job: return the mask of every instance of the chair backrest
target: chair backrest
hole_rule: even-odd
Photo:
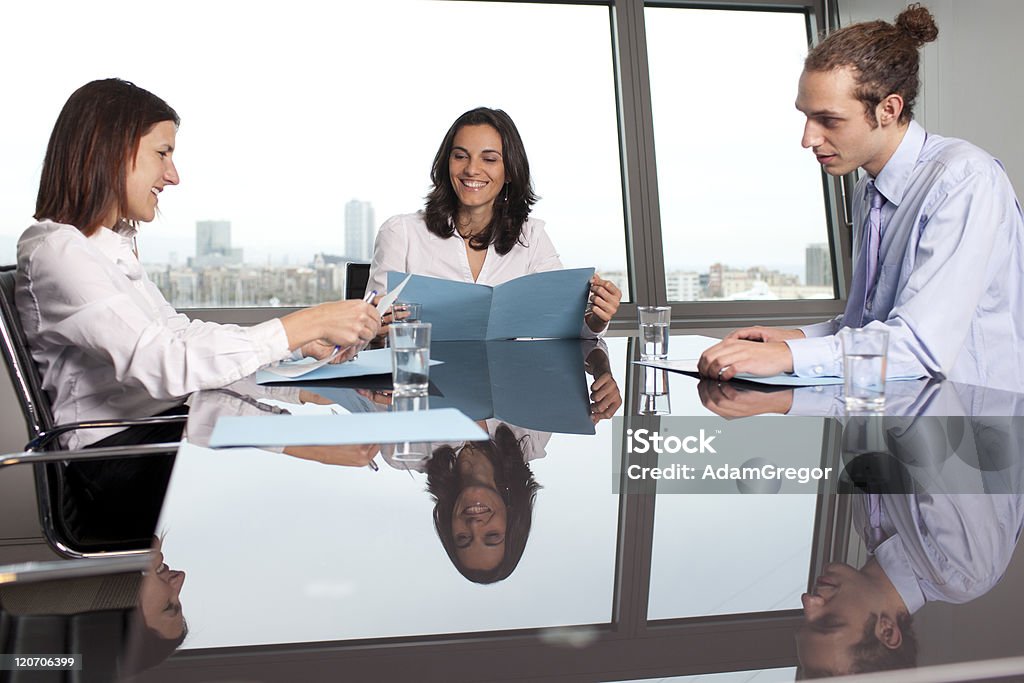
[[[345,299],[360,299],[364,298],[366,287],[369,279],[370,263],[346,262],[345,291]]]
[[[15,285],[16,265],[0,266],[0,344],[14,390],[17,396],[28,426],[31,438],[53,426],[52,408],[48,397],[43,389],[40,375],[29,348],[15,303]]]

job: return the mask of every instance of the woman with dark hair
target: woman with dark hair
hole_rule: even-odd
[[[532,511],[539,486],[526,462],[530,458],[523,450],[543,449],[543,444],[528,443],[538,432],[526,433],[519,438],[507,424],[499,423],[488,442],[466,442],[459,450],[448,444],[436,448],[426,466],[428,489],[435,501],[433,516],[436,531],[451,561],[463,576],[476,583],[492,583],[506,579],[517,566],[525,549],[532,522]]]
[[[178,408],[190,392],[224,386],[296,351],[319,359],[333,354],[336,346],[351,350],[375,336],[380,320],[374,308],[358,300],[325,303],[247,328],[196,321],[177,313],[147,276],[139,260],[135,237],[139,223],[154,220],[161,191],[180,182],[172,157],[180,117],[166,102],[145,90],[118,78],[89,82],[71,95],[56,121],[44,159],[35,214],[36,221],[19,239],[16,296],[17,308],[57,422],[148,416]],[[72,433],[66,443],[73,448],[88,445],[104,437],[118,441],[110,429]]]
[[[515,124],[504,111],[480,107],[462,114],[448,130],[435,156],[431,172],[432,187],[424,211],[391,217],[381,227],[376,238],[367,291],[385,292],[387,272],[403,272],[493,286],[527,274],[562,269],[562,264],[541,220],[528,217],[538,198],[533,191],[525,148]],[[614,284],[595,275],[591,283],[591,304],[585,317],[584,333],[590,336],[603,331],[619,307],[621,292]]]

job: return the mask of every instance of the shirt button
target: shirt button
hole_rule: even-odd
[[[814,373],[819,375],[823,372],[823,368],[821,365],[817,365],[812,368],[812,369]]]
[[[868,301],[866,305],[866,309],[870,311],[872,308],[872,302]]]

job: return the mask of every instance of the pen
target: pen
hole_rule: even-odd
[[[377,294],[377,290],[372,290],[366,294],[363,299],[363,303],[370,303]],[[340,345],[335,345],[332,355],[336,355],[341,349]]]

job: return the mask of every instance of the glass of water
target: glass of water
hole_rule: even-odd
[[[844,328],[839,334],[843,347],[844,369],[844,394],[847,410],[855,411],[868,410],[878,410],[884,408],[888,333],[886,329],[866,328]]]
[[[431,444],[426,442],[404,442],[384,447],[385,451],[390,450],[390,458],[397,462],[420,462],[429,459],[431,455]],[[390,407],[390,412],[412,412],[429,410],[429,396],[425,394],[395,396]]]
[[[391,349],[394,396],[426,395],[429,382],[429,357],[431,324],[420,322],[392,325],[389,329],[389,340]]]
[[[641,348],[640,355],[641,360],[662,360],[667,359],[668,355],[670,308],[666,306],[639,306],[638,310]]]

